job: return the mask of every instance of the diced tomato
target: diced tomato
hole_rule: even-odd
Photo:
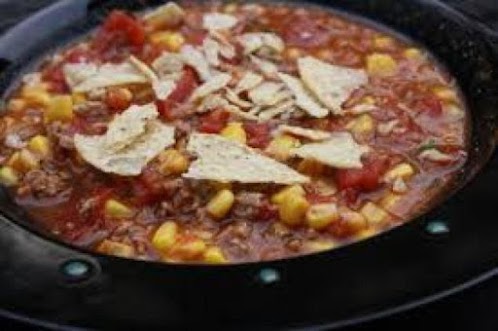
[[[415,108],[421,112],[426,113],[431,117],[438,117],[442,114],[443,108],[441,102],[437,97],[433,96],[429,96],[425,98],[418,101]]]
[[[261,205],[256,216],[256,220],[261,221],[268,221],[273,220],[278,218],[278,210],[276,206],[272,205],[268,202],[266,202]]]
[[[103,30],[110,33],[117,33],[115,32],[123,33],[131,45],[137,47],[142,47],[145,41],[145,31],[143,26],[138,20],[122,11],[116,10],[111,13],[106,20],[103,25]]]
[[[322,195],[315,193],[309,193],[306,195],[306,199],[312,204],[328,203],[334,201],[334,196],[332,195]]]
[[[131,52],[139,55],[145,43],[145,31],[143,26],[140,21],[122,11],[113,11],[108,17],[104,23],[102,29],[100,29],[92,41],[91,47],[99,56],[104,61],[119,62]]]
[[[63,62],[66,63],[78,63],[91,62],[94,57],[90,50],[87,50],[79,48],[75,48],[75,49],[69,51],[66,55]]]
[[[380,178],[387,169],[388,165],[387,159],[383,158],[377,158],[379,159],[374,159],[365,163],[362,169],[340,169],[335,172],[335,177],[339,190],[343,191],[349,201],[355,201],[358,192],[368,192],[377,189],[380,185]]]
[[[217,109],[200,118],[200,122],[199,131],[206,133],[219,133],[226,125],[228,121],[230,114],[225,111],[221,109]]]
[[[179,104],[183,103],[187,100],[198,85],[198,80],[197,75],[194,70],[190,68],[186,68],[183,73],[182,78],[178,82],[176,87],[166,100],[161,100],[157,102],[158,110],[164,118],[168,120],[172,120],[178,117],[174,112],[174,108]]]
[[[68,93],[69,89],[64,76],[61,65],[52,66],[47,68],[43,71],[42,76],[43,80],[49,83],[49,91],[53,93]]]
[[[247,122],[244,125],[244,129],[247,135],[247,144],[254,148],[265,148],[269,143],[271,138],[270,135],[270,128],[268,124],[265,123]]]
[[[319,23],[307,16],[294,16],[289,18],[285,27],[283,36],[286,42],[291,45],[301,47],[317,47],[326,44],[330,38],[330,33],[322,26]]]
[[[93,204],[92,208],[91,217],[96,220],[98,219],[102,219],[104,216],[104,212],[105,202],[112,196],[114,192],[114,188],[104,187],[97,187],[91,196],[93,200]]]

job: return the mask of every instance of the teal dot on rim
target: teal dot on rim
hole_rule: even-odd
[[[274,269],[268,268],[264,269],[263,269],[259,272],[258,279],[264,284],[272,284],[277,282],[280,280],[280,276],[279,272]]]
[[[426,231],[431,234],[435,235],[446,234],[450,232],[450,230],[448,226],[445,222],[441,221],[430,221],[426,226]]]
[[[70,260],[63,263],[61,267],[61,272],[67,277],[72,280],[84,280],[90,277],[92,269],[92,267],[90,263],[86,261],[82,260]]]

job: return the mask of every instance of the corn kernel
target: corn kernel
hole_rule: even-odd
[[[185,39],[181,33],[168,31],[163,31],[154,33],[150,37],[150,41],[154,44],[160,44],[166,46],[170,51],[174,52],[178,52],[183,44],[185,43]]]
[[[339,210],[339,213],[344,224],[351,233],[357,233],[369,227],[366,219],[362,214],[345,207],[341,207]]]
[[[132,217],[134,213],[132,209],[120,202],[114,199],[110,199],[106,201],[105,206],[105,215],[110,218],[122,219],[123,218],[128,218]]]
[[[231,190],[224,189],[218,192],[209,202],[206,208],[208,212],[212,217],[220,219],[227,215],[231,208],[234,203],[235,199],[234,195]]]
[[[363,114],[349,123],[346,127],[347,129],[351,130],[352,133],[356,135],[364,135],[371,134],[375,129],[375,122],[373,118],[368,114]]]
[[[370,75],[375,76],[379,76],[384,77],[394,75],[397,71],[397,64],[395,60],[391,56],[386,54],[375,53],[367,56],[367,70]]]
[[[291,226],[298,225],[302,222],[309,207],[309,203],[304,196],[296,194],[290,194],[285,196],[285,197],[279,206],[279,212],[280,220],[285,224]]]
[[[289,195],[299,195],[304,196],[306,192],[305,192],[304,188],[300,185],[293,185],[285,188],[274,194],[271,198],[271,202],[274,204],[278,204],[282,203],[286,196]]]
[[[304,159],[298,164],[297,168],[299,172],[312,176],[318,176],[322,174],[326,168],[324,164],[311,159]]]
[[[38,168],[40,164],[40,161],[33,153],[26,149],[24,149],[19,152],[14,153],[9,160],[8,164],[18,171],[25,172]]]
[[[337,247],[337,243],[333,242],[334,241],[318,240],[313,240],[315,241],[310,241],[305,244],[304,246],[307,251],[314,252],[319,252],[329,250],[334,248]]]
[[[370,225],[380,225],[388,219],[389,215],[386,211],[378,206],[372,202],[367,202],[360,210],[361,214],[365,217]]]
[[[266,152],[273,156],[280,161],[284,161],[288,159],[291,155],[293,149],[298,147],[301,145],[299,139],[296,138],[289,135],[280,135],[272,140],[266,150]]]
[[[443,86],[438,86],[433,88],[432,87],[432,92],[440,99],[447,102],[458,102],[458,97],[457,93],[453,90],[447,87]]]
[[[228,3],[230,4],[226,4],[223,9],[224,13],[230,14],[235,13],[238,7],[239,6],[235,3]]]
[[[198,238],[190,238],[187,240],[181,240],[176,242],[173,246],[169,252],[169,255],[173,256],[177,256],[183,259],[193,259],[198,257],[206,251],[207,247],[206,243],[202,240]]]
[[[225,256],[219,247],[209,247],[204,253],[204,262],[211,264],[223,264],[228,262]]]
[[[134,256],[135,255],[135,251],[133,247],[129,245],[105,239],[97,248],[97,251],[101,253],[122,257],[129,258]]]
[[[178,227],[176,223],[171,221],[167,221],[160,226],[156,231],[152,239],[152,243],[155,248],[161,251],[165,252],[171,248],[175,244],[177,237],[178,231]]]
[[[331,224],[339,219],[339,215],[336,204],[332,203],[325,203],[311,206],[306,213],[306,221],[308,226],[316,230],[320,230],[326,228]]]
[[[358,240],[362,240],[367,239],[377,234],[378,232],[378,231],[372,228],[368,228],[361,231],[356,235],[356,239]]]
[[[290,47],[286,49],[285,53],[286,57],[292,60],[296,60],[301,57],[302,57],[302,51],[298,48],[294,47]]]
[[[157,30],[166,27],[172,27],[176,26],[182,22],[184,16],[184,12],[182,8],[173,2],[169,2],[169,3],[159,8],[145,17],[145,22],[148,27],[153,30]]]
[[[50,102],[51,102],[51,98],[49,94],[43,87],[37,86],[35,87],[24,87],[22,90],[21,94],[24,99],[27,103],[28,105],[33,106],[45,106],[43,107],[49,106]]]
[[[71,95],[61,95],[59,96],[54,96],[51,101],[45,113],[45,118],[46,122],[60,121],[64,122],[65,121],[71,121],[73,117],[73,101]]]
[[[378,49],[388,49],[394,46],[394,41],[392,38],[384,36],[380,37],[378,37],[374,38],[374,47]]]
[[[411,60],[420,60],[424,57],[423,56],[420,50],[416,48],[407,48],[403,53],[405,58],[407,58]]]
[[[222,130],[220,134],[224,137],[230,140],[231,140],[244,144],[246,144],[247,138],[246,133],[243,127],[243,124],[239,122],[230,122],[232,123],[228,123],[226,127]]]
[[[19,181],[18,175],[14,169],[8,166],[4,166],[0,168],[0,183],[8,187],[17,185]]]
[[[175,149],[168,149],[160,154],[159,157],[160,164],[159,167],[160,172],[167,175],[171,174],[176,175],[180,174],[184,172],[188,169],[189,165],[189,161],[187,157],[177,150]]]
[[[362,98],[360,104],[373,105],[377,104],[376,103],[376,101],[374,97],[370,96],[366,96]]]
[[[385,209],[391,212],[394,212],[394,208],[402,198],[403,196],[398,194],[390,193],[383,197],[380,202],[380,206]]]
[[[83,93],[76,92],[72,94],[72,101],[74,105],[78,105],[83,103],[87,101],[86,97],[84,93]]]
[[[43,157],[47,157],[51,154],[51,150],[50,141],[46,136],[41,135],[37,135],[37,136],[31,138],[29,142],[28,143],[28,148],[33,152]]]
[[[384,180],[389,183],[393,181],[397,178],[408,179],[413,176],[415,172],[414,167],[407,163],[402,163],[397,165],[386,173],[384,176]]]
[[[7,109],[11,112],[18,112],[23,110],[26,108],[27,104],[26,100],[19,98],[15,98],[17,99],[12,99],[9,101]]]

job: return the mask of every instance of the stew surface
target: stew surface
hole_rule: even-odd
[[[36,72],[24,76],[20,88],[7,100],[0,124],[0,181],[36,224],[62,241],[106,254],[156,261],[199,263],[228,263],[277,259],[330,249],[370,237],[407,221],[433,202],[448,186],[466,160],[466,110],[454,80],[425,50],[385,33],[320,9],[291,7],[287,5],[170,3],[144,15],[114,10],[86,41],[69,46],[45,60]]]

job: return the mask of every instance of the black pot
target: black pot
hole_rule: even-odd
[[[0,199],[0,314],[42,325],[59,325],[85,328],[142,329],[210,327],[244,329],[317,327],[337,327],[359,323],[409,309],[449,295],[498,274],[498,218],[495,214],[498,196],[492,193],[498,180],[498,173],[489,162],[497,141],[498,99],[498,37],[478,22],[436,1],[422,0],[349,0],[319,1],[293,1],[299,6],[319,5],[326,9],[369,19],[366,24],[381,24],[426,46],[458,80],[472,116],[469,159],[450,191],[436,207],[409,223],[368,240],[327,252],[279,261],[222,266],[175,265],[126,260],[92,253],[60,243],[32,228],[23,212],[9,201],[5,193]],[[101,20],[110,9],[118,7],[137,11],[164,1],[109,1],[67,0],[61,1],[26,20],[0,39],[0,89],[7,95],[21,73],[30,69],[40,55],[85,34]]]

